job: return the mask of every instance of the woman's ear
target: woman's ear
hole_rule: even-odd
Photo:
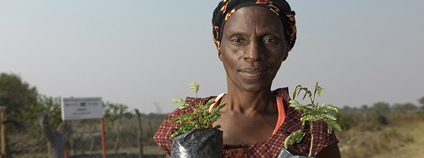
[[[220,50],[218,50],[218,56],[221,61],[222,61],[222,55]]]

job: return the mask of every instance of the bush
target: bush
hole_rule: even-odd
[[[336,116],[337,120],[337,123],[343,128],[341,129],[347,130],[356,125],[356,124],[353,119],[352,117],[345,115],[341,114],[337,114]]]

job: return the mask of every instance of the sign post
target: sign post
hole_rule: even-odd
[[[105,140],[104,121],[103,117],[104,113],[102,102],[102,98],[100,97],[84,98],[74,98],[70,97],[72,98],[62,98],[62,119],[64,122],[67,120],[93,119],[100,119],[102,148],[103,158],[106,158],[106,147]],[[67,155],[67,152],[64,153]]]
[[[103,158],[106,158],[107,155],[106,152],[105,135],[104,124],[104,118],[102,118],[100,119],[101,127],[101,134],[102,146],[102,150]]]
[[[68,149],[65,145],[64,158],[68,158]],[[62,120],[62,124],[66,124],[66,121],[64,120]]]

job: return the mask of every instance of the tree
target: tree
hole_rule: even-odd
[[[40,130],[40,127],[48,141],[49,150],[51,157],[56,157],[54,153],[59,153],[63,156],[62,143],[68,140],[69,133],[67,133],[65,139],[58,139],[58,134],[62,133],[65,137],[65,132],[69,131],[69,127],[65,129],[63,125],[56,131],[53,130],[49,127],[55,127],[60,124],[61,121],[60,98],[55,98],[39,95],[36,88],[31,86],[27,83],[22,81],[22,79],[17,75],[14,74],[0,73],[0,106],[4,107],[6,114],[12,117],[14,119],[9,121],[23,125],[28,130]],[[5,128],[6,131],[1,130],[5,136],[7,132],[7,128]],[[37,126],[37,120],[41,123],[40,126]],[[40,113],[43,115],[38,116],[36,115]],[[51,120],[47,120],[48,117]]]
[[[367,111],[368,109],[368,105],[364,104],[365,105],[362,105],[360,109],[364,111]]]
[[[421,108],[424,109],[424,96],[419,99],[418,100],[419,104],[421,104]]]
[[[374,103],[373,106],[369,109],[377,115],[383,115],[391,110],[390,109],[390,108],[388,103],[382,102],[376,102],[378,103]]]
[[[371,119],[376,121],[378,124],[383,125],[387,125],[388,123],[385,114],[389,113],[391,109],[390,108],[389,104],[384,102],[376,102],[378,103],[374,103],[372,107],[370,108],[371,112],[371,116],[374,116]]]
[[[344,106],[343,106],[342,110],[345,111],[351,111],[352,109],[352,108],[346,105]]]
[[[20,116],[15,119],[19,122],[25,122],[26,125],[36,125],[36,121],[39,113],[44,113],[49,119],[49,123],[51,127],[55,127],[59,125],[62,121],[61,114],[61,100],[59,97],[53,98],[55,97],[50,97],[43,95],[39,95],[36,104],[29,106],[22,107],[22,108],[15,111],[15,115]]]
[[[36,104],[37,100],[38,92],[36,88],[35,87],[31,87],[28,83],[22,81],[22,79],[17,75],[13,74],[1,73],[0,76],[0,106],[2,106],[6,107],[6,112],[10,113],[14,112],[18,109],[28,106]]]
[[[392,107],[392,110],[398,112],[403,112],[412,111],[417,109],[416,105],[412,103],[405,103],[401,104],[397,103],[398,104],[394,104]]]

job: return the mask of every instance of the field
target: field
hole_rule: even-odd
[[[338,132],[337,135],[340,141],[339,145],[343,158],[361,158],[365,157],[376,158],[401,158],[420,157],[424,157],[424,117],[422,116],[422,112],[408,112],[408,113],[388,115],[387,124],[379,124],[374,122],[366,123],[362,123],[355,126],[342,132]]]
[[[375,113],[371,108],[365,111],[360,109],[343,109],[338,116],[339,122],[344,130],[336,133],[340,142],[339,145],[341,152],[343,158],[361,158],[365,157],[376,158],[391,158],[424,157],[424,115],[424,111],[417,110],[402,112],[391,111],[384,113]],[[117,122],[105,122],[106,136],[106,144],[108,157],[119,157],[134,158],[138,157],[138,122],[136,118],[122,119]],[[67,122],[72,126],[73,132],[69,145],[68,152],[70,158],[101,157],[101,149],[100,128],[97,120],[90,121],[81,121]],[[43,158],[47,157],[47,144],[37,128],[32,129],[24,128],[28,125],[21,125],[9,129],[8,142],[9,152],[12,157],[22,157]],[[148,115],[142,115],[142,139],[143,149],[145,157],[164,157],[164,153],[152,140],[153,135],[165,116],[164,114],[150,114]]]

